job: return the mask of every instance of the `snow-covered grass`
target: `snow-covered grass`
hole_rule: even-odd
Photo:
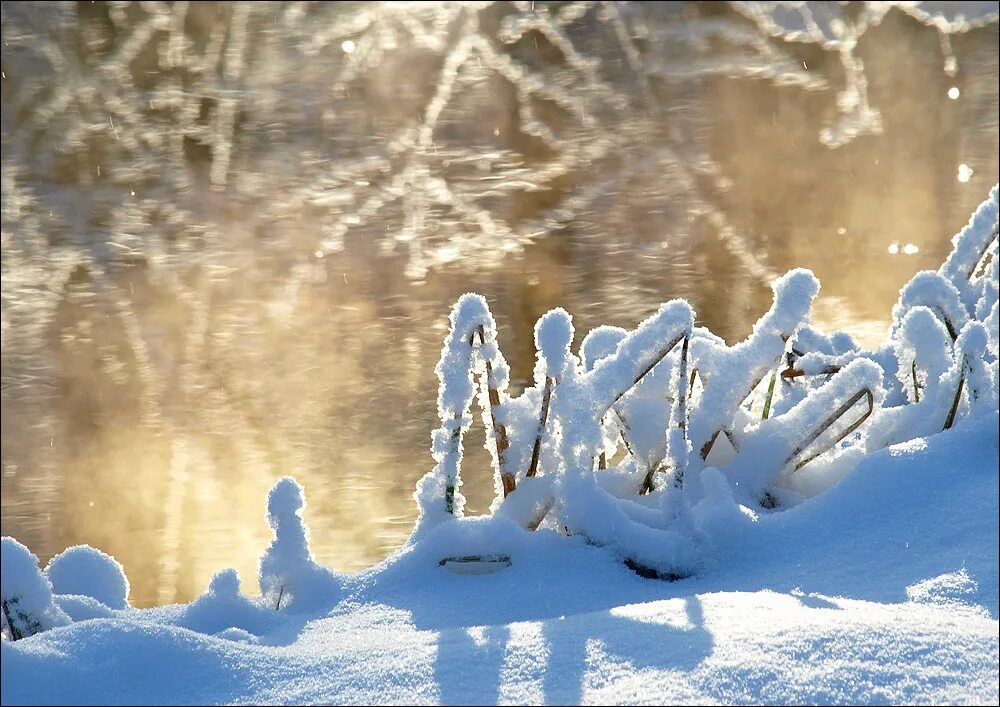
[[[508,372],[486,300],[470,293],[456,303],[439,365],[441,427],[432,434],[433,469],[417,484],[420,519],[406,545],[377,566],[355,575],[340,575],[314,562],[302,513],[306,491],[290,476],[279,481],[268,496],[265,516],[276,537],[260,558],[258,597],[243,591],[235,570],[220,570],[195,602],[141,611],[128,607],[128,582],[117,561],[89,547],[72,547],[41,570],[34,554],[11,538],[2,539],[3,703],[428,702],[457,703],[533,702],[994,703],[1000,701],[998,628],[998,436],[997,186],[954,240],[955,250],[939,271],[920,273],[902,290],[886,345],[867,352],[842,333],[826,335],[807,323],[819,284],[809,271],[795,270],[774,282],[774,303],[748,339],[731,347],[695,324],[687,302],[670,301],[631,331],[602,327],[588,335],[576,355],[572,317],[559,308],[537,324],[535,383],[515,399],[507,395]],[[496,499],[487,517],[465,517],[461,486],[462,442],[478,397],[495,474]]]
[[[810,271],[795,269],[773,282],[774,301],[747,339],[732,346],[694,326],[695,314],[687,302],[671,300],[631,331],[599,327],[584,337],[578,355],[573,351],[574,327],[570,313],[556,308],[539,319],[535,332],[537,355],[534,384],[515,399],[507,394],[507,372],[488,305],[483,297],[467,293],[456,303],[438,367],[440,429],[434,433],[432,448],[437,465],[419,482],[415,497],[421,512],[413,542],[434,528],[464,515],[461,470],[464,434],[473,422],[471,403],[478,396],[497,483],[492,511],[529,529],[547,527],[611,548],[638,570],[663,577],[683,577],[700,572],[714,541],[706,519],[739,507],[744,514],[793,506],[832,487],[867,455],[891,445],[938,432],[997,410],[998,376],[989,326],[995,309],[998,190],[996,186],[953,241],[954,250],[939,271],[920,272],[901,290],[886,344],[873,351],[863,350],[843,333],[823,334],[808,325],[820,284]]]

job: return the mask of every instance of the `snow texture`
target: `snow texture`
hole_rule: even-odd
[[[897,333],[894,343],[899,364],[897,376],[906,392],[909,402],[918,402],[920,388],[925,390],[924,395],[933,395],[938,388],[940,380],[952,364],[951,351],[951,340],[945,327],[928,307],[918,306],[908,311]],[[916,368],[918,379],[914,379],[914,370]]]
[[[574,364],[570,349],[574,335],[574,330],[570,316],[563,308],[556,308],[543,315],[537,322],[534,332],[535,343],[538,351],[538,364],[541,377],[536,372],[536,378],[550,378],[559,383]]]
[[[192,603],[184,608],[176,623],[191,630],[210,635],[217,635],[221,632],[236,630],[246,633],[250,638],[243,636],[242,640],[255,641],[257,636],[274,629],[282,623],[274,604],[269,604],[269,595],[252,599],[240,593],[240,579],[238,573],[232,569],[218,571],[211,579],[208,589]],[[323,597],[323,601],[330,601],[333,594]]]
[[[276,609],[298,612],[312,611],[339,593],[339,580],[331,570],[316,563],[309,548],[308,540],[309,532],[302,518],[305,501],[303,487],[291,477],[286,476],[277,482],[268,494],[266,519],[276,536],[260,560],[258,579],[262,596]],[[231,595],[234,582],[234,578],[217,575],[209,592],[214,595],[217,587],[222,594]]]
[[[88,596],[67,594],[54,595],[54,599],[57,606],[64,611],[73,622],[84,621],[97,618],[110,618],[115,616],[115,611],[99,601]]]
[[[558,307],[541,316],[534,329],[537,354],[534,384],[515,400],[506,395],[506,369],[495,345],[495,324],[483,297],[464,295],[455,306],[439,367],[441,427],[432,446],[437,466],[418,485],[417,497],[423,511],[417,531],[463,515],[459,470],[475,379],[490,356],[501,364],[498,403],[491,406],[480,384],[480,400],[488,433],[496,419],[506,427],[504,470],[521,485],[506,495],[498,491],[491,511],[531,529],[541,526],[577,535],[665,575],[686,575],[699,571],[706,546],[716,542],[702,520],[707,504],[744,514],[794,506],[838,484],[869,452],[946,429],[997,409],[997,367],[989,327],[983,324],[996,301],[996,260],[989,236],[994,191],[955,241],[955,251],[940,272],[920,272],[901,290],[886,344],[864,351],[844,332],[824,333],[808,324],[819,283],[809,270],[796,269],[773,282],[774,302],[745,341],[730,347],[709,332],[693,328],[694,314],[687,302],[671,301],[633,330],[603,326],[588,332],[575,355],[573,317]],[[956,285],[953,269],[967,260],[969,276]],[[963,299],[962,287],[973,282],[977,296]],[[483,330],[481,355],[473,332]],[[487,447],[498,446],[496,436],[487,435]],[[724,495],[716,486],[720,479],[729,485]],[[494,471],[502,467],[494,454]]]
[[[978,284],[970,279],[991,242],[997,238],[998,213],[1000,215],[1000,185],[994,185],[987,199],[983,201],[972,215],[968,223],[952,240],[953,250],[939,270],[940,274],[957,288],[964,304],[969,309],[974,308],[980,294]]]
[[[930,271],[923,271],[914,276],[901,290],[899,301],[893,308],[893,331],[903,320],[907,312],[915,306],[927,306],[940,317],[953,338],[961,331],[969,317],[958,290],[953,283],[938,273]]]
[[[51,584],[39,568],[37,557],[23,545],[11,537],[3,536],[0,546],[0,599],[3,605],[2,617],[3,625],[3,634],[6,639],[32,636],[37,633],[70,623],[69,616],[54,602]]]
[[[730,348],[699,339],[693,340],[691,346],[693,364],[704,385],[699,405],[692,411],[689,426],[689,438],[694,452],[692,462],[694,468],[698,468],[707,458],[713,442],[725,426],[731,423],[734,411],[769,371],[776,367],[785,351],[787,341],[809,318],[813,300],[819,292],[819,282],[809,270],[795,269],[773,283],[774,299],[772,307],[755,325],[749,338]]]
[[[737,457],[724,470],[741,503],[752,507],[758,505],[762,496],[785,468],[791,466],[790,473],[794,473],[796,463],[806,460],[814,448],[823,444],[822,434],[812,443],[810,439],[834,413],[853,400],[857,401],[848,410],[854,420],[858,418],[868,402],[865,394],[871,394],[870,410],[877,409],[885,395],[881,387],[882,370],[875,362],[865,359],[857,359],[832,376],[828,381],[782,416],[764,420],[746,432]]]
[[[487,390],[492,389],[503,400],[509,380],[509,369],[496,343],[496,326],[485,299],[480,295],[468,293],[461,296],[450,313],[450,329],[435,371],[439,379],[438,412],[442,426],[432,434],[432,454],[436,462],[435,468],[421,479],[414,496],[420,510],[419,526],[428,527],[453,516],[462,517],[465,500],[459,489],[461,485],[462,438],[473,422],[469,409],[476,393],[475,376],[488,370],[486,385],[479,388],[484,423],[491,432],[487,437],[486,447],[490,451],[496,473],[495,483],[499,487],[500,462],[492,427],[491,406]]]
[[[56,594],[80,595],[92,598],[113,609],[123,609],[128,608],[129,583],[122,566],[115,558],[87,545],[78,545],[69,548],[52,558],[46,567],[45,572]]]

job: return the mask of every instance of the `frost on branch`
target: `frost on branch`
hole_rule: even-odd
[[[993,263],[996,264],[996,249],[998,214],[1000,214],[1000,185],[994,185],[987,199],[983,201],[972,215],[968,223],[952,240],[953,248],[947,259],[938,272],[956,287],[966,308],[970,310],[974,309],[977,301],[982,294],[983,285],[995,280],[995,275],[991,278],[975,279],[978,267],[992,244],[993,248]]]
[[[890,334],[891,337],[911,308],[918,306],[928,307],[941,319],[953,341],[969,319],[969,313],[963,302],[959,291],[952,282],[937,272],[923,271],[914,276],[901,290],[899,299],[892,312],[893,324]]]
[[[793,473],[797,466],[808,461],[815,452],[824,448],[824,436],[835,436],[852,420],[862,419],[879,407],[885,395],[881,385],[883,373],[877,363],[867,359],[855,359],[783,415],[763,420],[746,432],[736,458],[722,470],[737,493],[737,501],[748,506],[756,506],[784,470]],[[830,427],[824,427],[827,421],[831,422]]]
[[[571,316],[561,307],[549,311],[538,320],[534,332],[535,343],[539,354],[536,369],[536,380],[552,379],[557,384],[573,371],[576,361],[570,350],[575,333]]]
[[[509,369],[497,345],[495,323],[484,297],[469,292],[460,298],[453,308],[450,317],[450,327],[435,371],[439,379],[438,412],[441,425],[432,435],[432,453],[437,465],[419,481],[415,495],[420,511],[419,525],[430,527],[450,517],[462,517],[465,500],[459,489],[462,483],[460,472],[463,453],[463,438],[472,423],[471,404],[477,393],[476,384],[477,376],[481,379],[478,391],[484,424],[488,432],[486,446],[492,457],[497,495],[503,497],[513,488],[514,473],[509,470],[505,454],[508,444],[505,427],[497,417],[501,403],[507,399],[506,392],[509,380]]]
[[[1000,297],[1000,287],[998,287],[998,272],[1000,272],[1000,261],[996,243],[990,253],[991,259],[986,275],[982,280],[982,293],[976,305],[975,317],[984,322]]]
[[[701,380],[703,387],[698,406],[692,411],[689,426],[690,441],[694,452],[692,462],[698,469],[704,464],[721,434],[732,433],[732,427],[739,424],[739,405],[766,375],[780,363],[788,340],[800,326],[808,322],[813,300],[819,291],[819,282],[809,270],[795,269],[772,283],[774,298],[771,309],[755,324],[751,336],[731,348],[703,339],[692,340],[692,364]]]
[[[924,396],[936,395],[942,377],[952,364],[952,340],[942,321],[927,306],[916,306],[907,312],[896,332],[893,342],[898,363],[897,378],[904,389],[910,402],[919,402],[922,390]]]

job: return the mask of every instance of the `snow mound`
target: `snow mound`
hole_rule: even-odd
[[[239,574],[232,568],[215,573],[206,592],[185,608],[175,624],[199,633],[219,636],[232,640],[256,640],[256,637],[274,628],[280,621],[274,606],[265,606],[263,598],[252,599],[241,594]]]
[[[950,572],[918,582],[906,588],[907,595],[911,601],[920,603],[945,605],[966,604],[970,598],[978,594],[978,585],[964,569],[954,572]]]
[[[52,558],[46,567],[45,572],[56,594],[79,595],[90,597],[113,609],[128,609],[129,583],[122,566],[115,558],[95,548],[85,545],[78,545],[69,548]]]
[[[42,631],[68,624],[71,618],[54,602],[51,584],[39,568],[37,557],[23,545],[11,537],[4,536],[0,542],[0,599],[2,603],[2,621],[4,637],[15,639],[31,636]]]
[[[302,518],[305,502],[304,489],[293,477],[284,477],[275,484],[268,495],[266,520],[274,532],[275,538],[261,558],[258,577],[262,596],[277,609],[300,612],[307,612],[332,602],[339,593],[339,581],[332,571],[316,563],[309,547],[309,531]],[[215,576],[209,593],[214,595],[213,588],[228,589],[231,596],[234,585],[238,591],[238,579],[229,575]]]

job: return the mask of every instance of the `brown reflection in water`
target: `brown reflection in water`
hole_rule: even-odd
[[[712,196],[762,267],[779,273],[796,266],[812,267],[824,284],[815,319],[825,326],[850,329],[869,345],[881,337],[899,287],[917,270],[938,267],[953,235],[997,178],[997,25],[951,38],[961,68],[954,79],[943,73],[937,33],[893,12],[860,43],[872,101],[882,113],[885,132],[831,150],[818,142],[818,127],[835,113],[834,94],[716,75],[691,87],[651,84],[651,99],[661,112],[615,123],[616,130],[632,131],[629,173],[579,213],[491,267],[481,267],[472,256],[413,277],[405,247],[386,254],[377,237],[408,224],[406,208],[390,209],[348,233],[344,251],[324,254],[298,271],[297,289],[288,288],[291,255],[253,219],[258,207],[212,192],[200,213],[231,246],[231,260],[211,259],[177,275],[145,260],[105,273],[86,263],[72,269],[40,350],[4,351],[2,531],[26,542],[44,560],[71,544],[88,543],[109,551],[125,564],[137,606],[191,599],[221,567],[235,566],[252,592],[257,559],[271,538],[262,516],[267,489],[283,474],[293,474],[306,486],[313,550],[321,561],[341,570],[359,570],[377,561],[405,541],[416,512],[410,496],[416,480],[430,467],[429,436],[436,423],[436,364],[451,304],[465,290],[483,293],[494,312],[516,391],[532,376],[534,321],[549,308],[562,305],[574,315],[578,340],[598,323],[633,326],[668,298],[687,297],[703,323],[732,342],[744,336],[771,300],[767,283],[738,256],[710,218],[690,208],[689,188],[680,186],[684,141],[659,119],[681,114],[730,186]],[[502,83],[479,82],[463,93],[442,120],[441,144],[497,138],[541,165],[548,155],[518,129],[513,93]],[[409,83],[394,78],[394,67],[427,57],[403,53],[360,82],[372,109],[365,119],[372,136],[388,123],[413,119],[392,84],[419,104],[429,91],[414,75]],[[542,192],[524,192],[495,208],[511,223],[527,223],[595,175],[576,175]],[[467,438],[464,490],[475,513],[487,509],[493,491],[479,423]],[[313,243],[321,228],[311,211],[305,209],[280,225],[287,242]],[[44,395],[12,382],[50,356],[55,377]],[[837,77],[837,58],[806,45],[795,50],[816,73]],[[955,179],[961,162],[976,170],[967,184]],[[612,155],[593,169],[625,172]],[[558,61],[542,42],[536,60]],[[960,88],[960,100],[946,98],[951,85]]]
[[[861,138],[833,151],[817,150],[813,133],[814,117],[832,111],[823,94],[801,95],[787,89],[766,90],[739,81],[712,82],[712,104],[727,107],[714,115],[713,154],[733,183],[726,197],[733,222],[750,233],[778,271],[798,266],[811,268],[822,280],[822,299],[816,315],[821,323],[854,331],[870,345],[879,341],[899,289],[917,270],[937,268],[950,250],[950,239],[990,188],[997,174],[997,85],[986,77],[997,73],[997,52],[977,33],[954,37],[953,47],[966,58],[957,77],[949,77],[942,69],[937,39],[932,33],[912,32],[904,17],[890,12],[879,26],[868,31],[859,52],[869,70],[869,93],[882,114],[885,135]],[[960,163],[976,162],[977,188],[956,178]],[[821,55],[809,58],[809,67],[829,71],[833,57]],[[958,87],[961,100],[946,99],[951,87]],[[734,116],[752,116],[737,128],[733,123]]]

